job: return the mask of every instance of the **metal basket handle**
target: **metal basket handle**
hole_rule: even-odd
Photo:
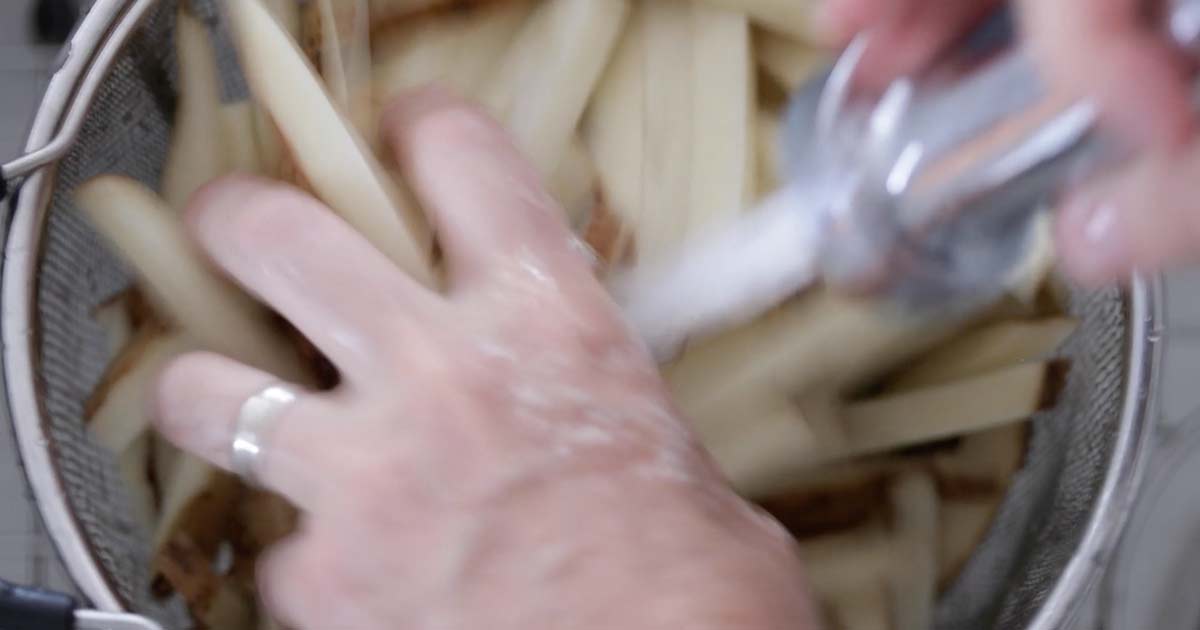
[[[7,630],[162,630],[161,626],[147,618],[127,613],[115,613],[90,610],[80,608],[74,598],[64,594],[21,587],[0,580],[0,628]]]
[[[26,154],[0,166],[0,201],[15,189],[16,181],[61,158],[69,151],[78,135],[95,95],[120,51],[155,0],[97,0],[62,50],[57,66],[46,91],[46,100],[59,99],[70,104],[58,131],[43,146],[30,149]]]

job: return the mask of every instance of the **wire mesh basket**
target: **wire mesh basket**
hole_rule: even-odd
[[[13,201],[4,252],[2,296],[3,371],[7,400],[26,473],[41,512],[69,572],[91,604],[102,611],[134,611],[174,629],[188,625],[180,601],[157,601],[149,593],[149,535],[136,524],[113,457],[89,439],[82,420],[84,404],[110,358],[102,330],[89,316],[95,306],[127,286],[132,278],[73,207],[71,192],[80,182],[103,173],[125,174],[156,188],[168,145],[176,95],[173,35],[175,0],[98,0],[74,35],[38,112],[28,145],[32,156],[9,166],[6,178],[29,174]],[[986,538],[938,604],[936,627],[940,630],[995,628],[1006,630],[1062,628],[1099,578],[1133,503],[1150,429],[1153,386],[1159,360],[1161,306],[1157,281],[1138,279],[1127,289],[1074,294],[1071,307],[1081,326],[1064,351],[1073,366],[1058,406],[1035,419],[1025,462]],[[232,51],[226,51],[226,99],[244,98]],[[220,30],[218,11],[211,12],[213,28]],[[193,0],[193,9],[212,5]]]

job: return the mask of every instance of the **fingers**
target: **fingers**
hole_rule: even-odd
[[[1184,64],[1181,58],[1169,51],[1163,39],[1162,29],[1142,17],[1143,4],[1137,0],[1020,0],[1020,15],[1031,49],[1051,83],[1073,95],[1096,99],[1107,121],[1134,145],[1176,146],[1187,137],[1191,127]]]
[[[918,72],[929,64],[951,44],[964,37],[993,9],[999,4],[999,0],[960,0],[952,2],[943,2],[936,0],[911,1],[904,11],[889,16],[871,31],[871,39],[857,73],[857,79],[865,85],[880,89],[896,78]]]
[[[216,354],[196,353],[183,356],[169,364],[160,377],[155,397],[156,421],[162,433],[177,446],[226,470],[230,469],[232,444],[241,407],[250,397],[279,382],[274,376]],[[338,424],[335,420],[343,415],[334,403],[316,394],[304,394],[267,422],[269,426],[262,436],[264,443],[255,473],[263,485],[285,496],[302,508],[312,509],[328,480],[313,470],[330,471],[337,469],[336,462],[325,461],[333,450],[325,448]]]
[[[399,98],[384,115],[384,128],[408,183],[412,186],[435,225],[455,285],[469,284],[499,273],[506,273],[525,256],[535,256],[546,272],[558,278],[582,278],[590,274],[584,258],[570,248],[571,235],[560,211],[543,187],[534,169],[522,156],[502,128],[479,109],[439,89],[425,89]]]
[[[316,200],[288,186],[239,175],[206,187],[189,205],[186,217],[202,246],[219,266],[281,313],[332,360],[351,381],[376,373],[379,355],[407,322],[417,329],[425,322],[435,321],[436,298],[393,265],[364,238]]]
[[[928,64],[951,43],[969,33],[971,28],[999,4],[999,0],[960,0],[953,2],[942,2],[935,0],[830,0],[819,28],[826,32],[826,39],[843,45],[858,33],[870,31],[870,43],[856,72],[856,79],[869,88],[880,89],[898,77],[916,72]]]
[[[1094,286],[1122,280],[1135,269],[1148,272],[1157,271],[1172,263],[1200,260],[1200,200],[1197,196],[1197,183],[1200,179],[1200,144],[1186,152],[1160,152],[1140,160],[1127,170],[1072,196],[1063,206],[1058,216],[1057,233],[1060,254],[1067,271],[1079,282]]]

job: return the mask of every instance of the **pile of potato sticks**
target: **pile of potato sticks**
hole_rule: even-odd
[[[152,535],[156,595],[182,594],[200,628],[274,628],[257,604],[252,568],[259,552],[295,527],[295,511],[278,497],[251,489],[155,436],[143,401],[156,371],[169,359],[195,349],[213,350],[313,387],[333,387],[337,375],[293,329],[213,269],[184,234],[179,212],[198,187],[230,171],[255,173],[296,184],[322,200],[408,273],[434,289],[440,282],[435,237],[401,180],[378,156],[377,119],[383,104],[407,89],[438,82],[479,102],[510,130],[582,238],[597,252],[599,275],[668,255],[688,236],[728,221],[778,185],[778,127],[785,96],[823,62],[808,33],[810,5],[790,0],[230,0],[222,4],[253,96],[249,101],[223,104],[211,29],[181,2],[176,31],[179,96],[171,146],[158,192],[117,174],[98,177],[76,190],[77,205],[137,273],[137,285],[97,307],[94,315],[107,331],[114,359],[85,409],[90,432],[118,457],[140,520]],[[796,535],[829,628],[926,630],[940,589],[951,583],[984,535],[1024,454],[1028,418],[1051,405],[1063,372],[1055,352],[1077,327],[1065,313],[1065,290],[1050,274],[1054,257],[1044,228],[1038,248],[1011,278],[1004,298],[968,313],[924,318],[814,289],[741,328],[690,342],[661,369],[678,402],[737,489],[775,514]]]

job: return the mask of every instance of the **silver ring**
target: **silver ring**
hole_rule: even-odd
[[[263,450],[263,434],[273,420],[298,398],[298,392],[289,386],[273,383],[247,399],[240,408],[236,422],[232,444],[230,464],[231,470],[249,484],[255,486],[260,486],[257,472],[257,462]]]

